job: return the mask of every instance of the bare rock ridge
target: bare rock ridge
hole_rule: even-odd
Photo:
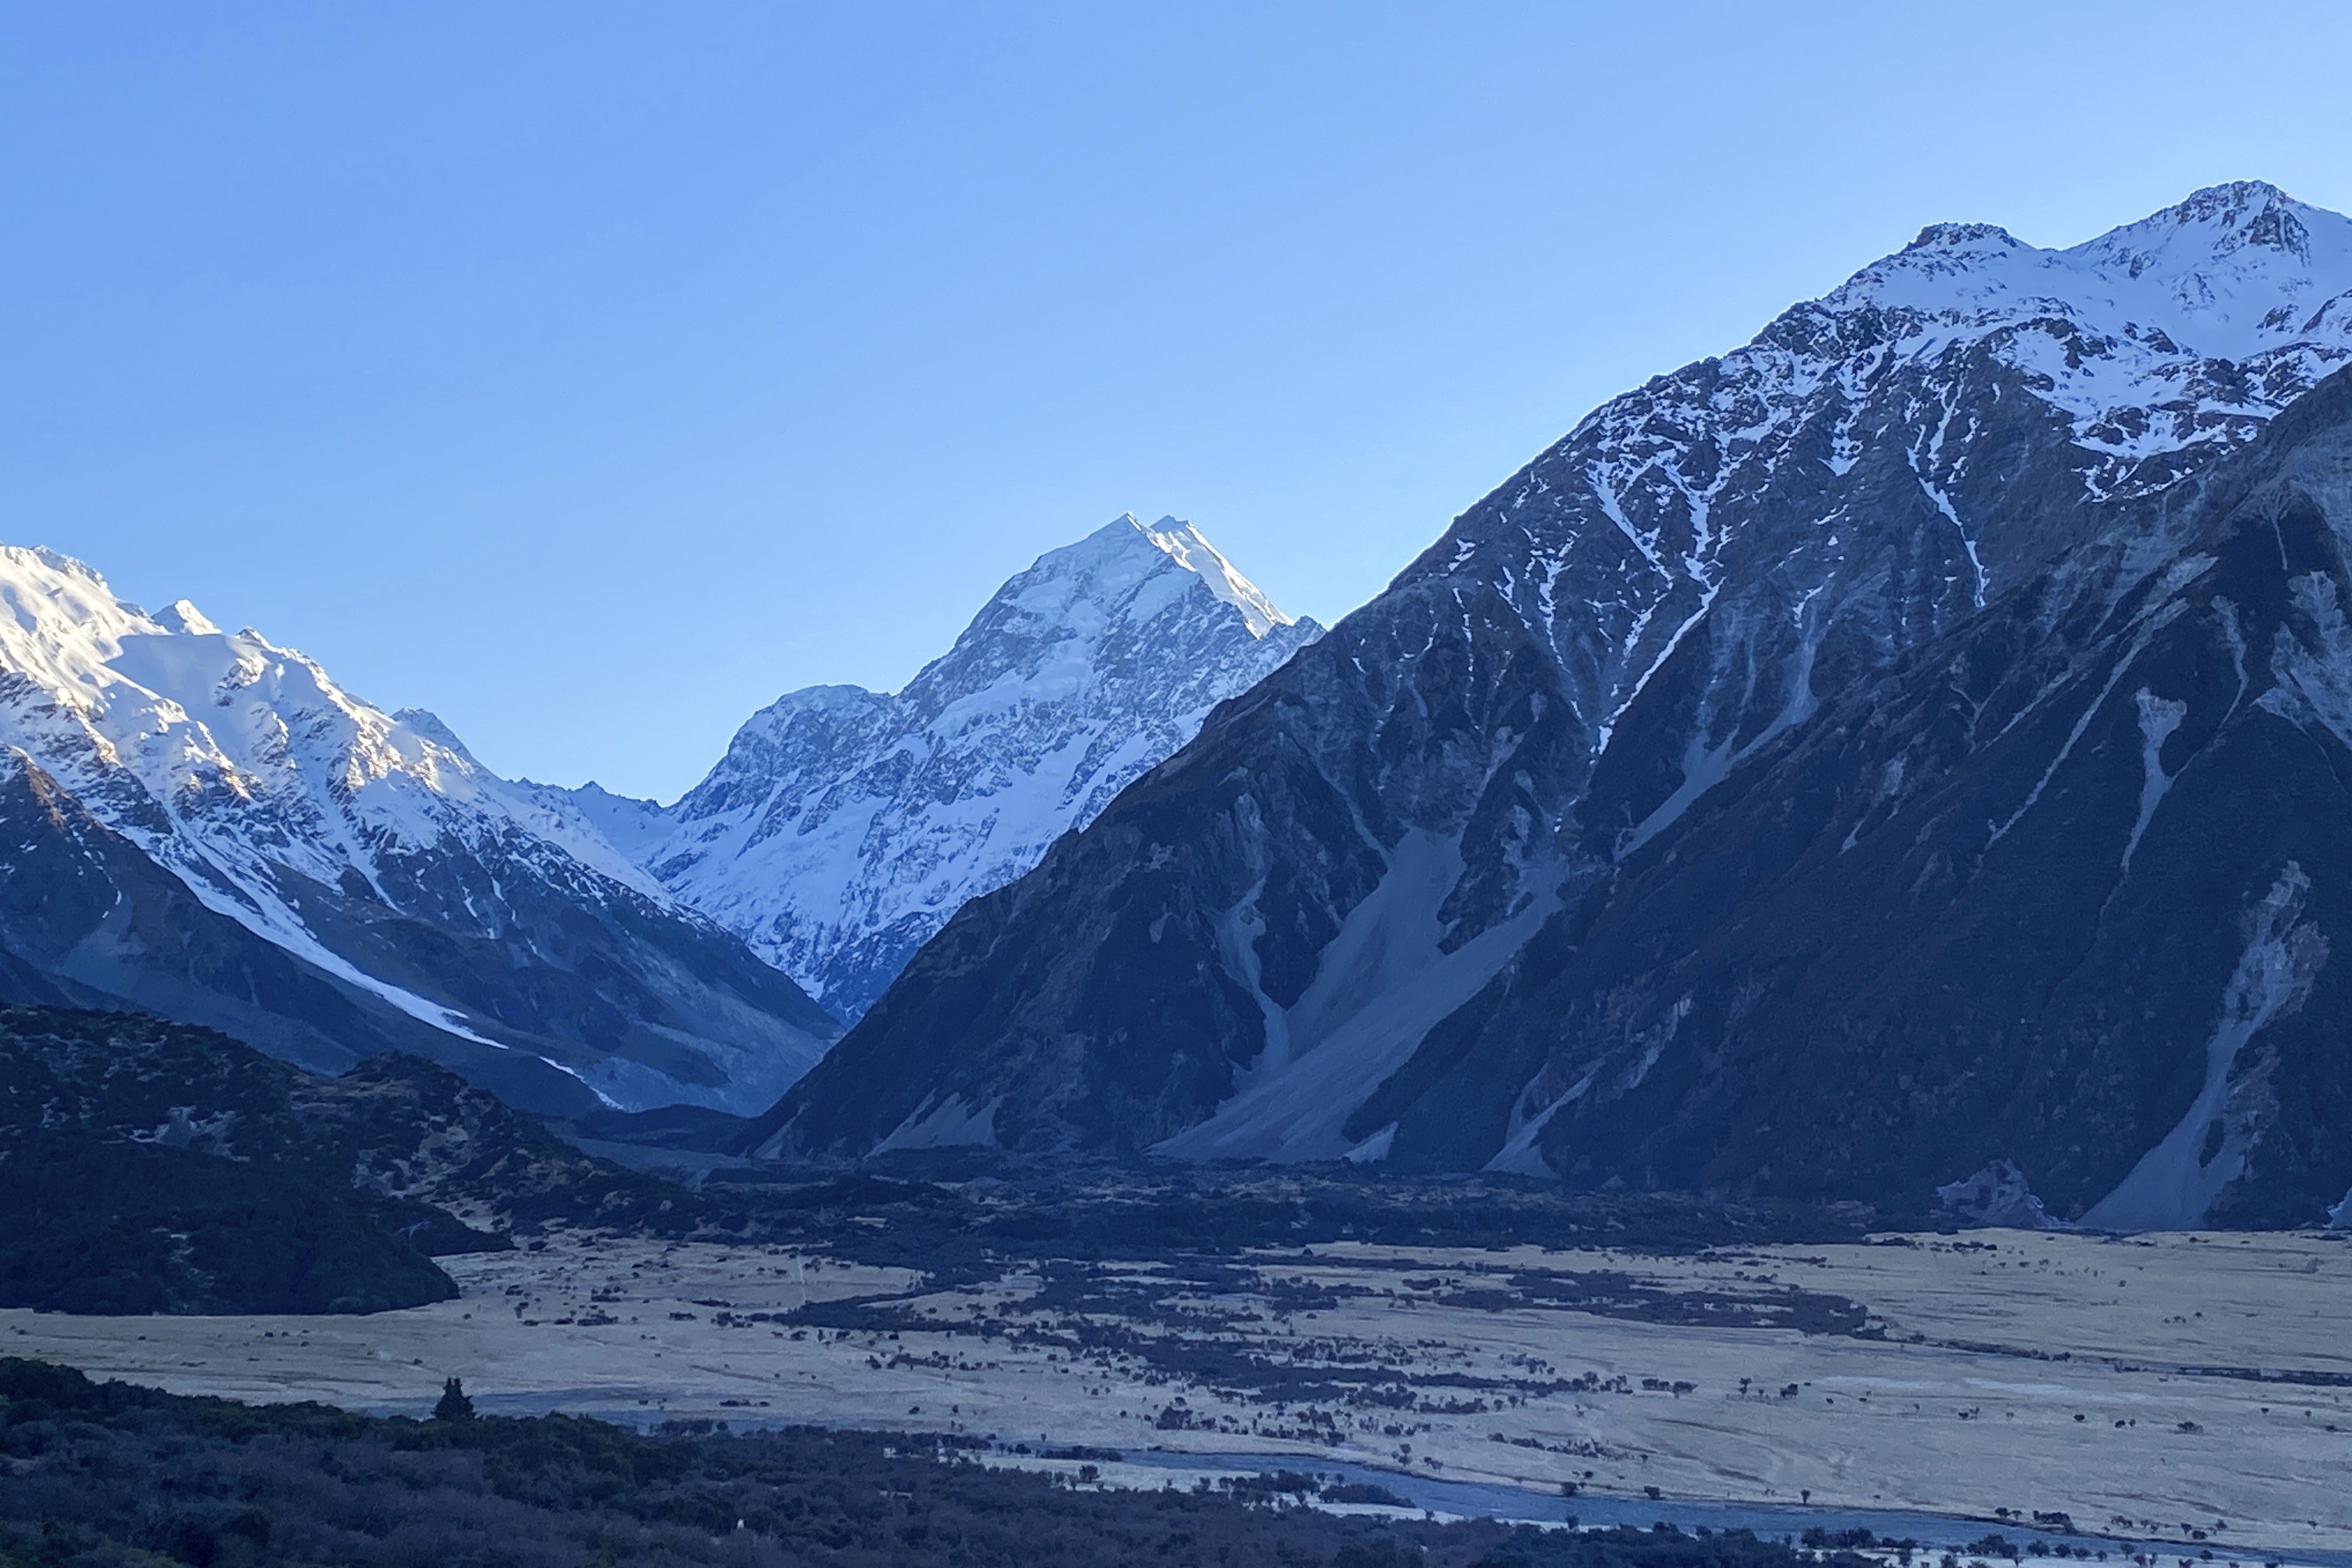
[[[1058,836],[1092,820],[1123,787],[1189,740],[1215,704],[1249,688],[1321,632],[1317,624],[1284,614],[1189,525],[1171,517],[1149,527],[1126,515],[1004,582],[946,653],[893,695],[845,685],[793,691],[749,719],[704,781],[668,809],[597,789],[541,791],[551,803],[586,817],[677,898],[729,927],[842,1018],[855,1020],[961,904],[1027,872]]]
[[[2352,222],[2249,182],[2216,188],[2070,250],[2037,250],[1989,225],[1937,225],[1752,340],[1612,400],[1465,514],[1381,595],[1232,704],[1025,876],[966,905],[755,1134],[766,1152],[827,1156],[936,1143],[1550,1172],[1591,1186],[1682,1186],[1927,1204],[2011,1161],[2021,1213],[2180,1225],[2211,1215],[2313,1224],[2352,1186],[2340,1008],[2323,1007],[2340,915],[2352,644],[2344,642],[2347,389],[2323,381],[2352,359]]]
[[[771,1102],[839,1032],[824,1010],[730,934],[674,901],[582,818],[488,774],[429,713],[387,714],[339,687],[319,664],[250,631],[222,632],[184,601],[153,616],[117,598],[89,567],[47,550],[0,547],[0,826],[11,849],[0,866],[0,999],[139,1009],[227,1031],[292,1061],[331,1071],[393,1048],[435,1059],[527,1108],[564,1113],[686,1103],[745,1112]]]

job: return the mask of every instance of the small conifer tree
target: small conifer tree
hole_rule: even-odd
[[[443,1420],[460,1420],[473,1418],[475,1412],[472,1401],[464,1392],[460,1379],[453,1376],[446,1379],[444,1391],[433,1412],[434,1418]]]

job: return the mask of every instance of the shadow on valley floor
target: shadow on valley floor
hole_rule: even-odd
[[[1255,1249],[1293,1249],[1338,1244],[1452,1249],[1612,1249],[1684,1254],[1717,1247],[1857,1242],[1889,1218],[1857,1206],[1705,1200],[1675,1194],[1573,1193],[1553,1184],[1510,1176],[1415,1177],[1360,1173],[1352,1167],[1082,1166],[1053,1170],[970,1156],[877,1163],[855,1172],[778,1167],[712,1171],[695,1192],[704,1222],[718,1232],[767,1242],[819,1244],[863,1262],[919,1268],[945,1283],[994,1275],[1006,1256],[1085,1260],[1235,1255]]]

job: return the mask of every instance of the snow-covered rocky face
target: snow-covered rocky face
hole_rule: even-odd
[[[0,735],[77,791],[120,787],[111,770],[127,770],[173,824],[134,821],[126,828],[150,850],[202,856],[248,891],[267,897],[270,865],[332,883],[348,868],[375,880],[379,854],[431,848],[449,834],[479,834],[488,823],[517,824],[522,807],[428,714],[389,715],[341,689],[317,663],[250,630],[225,633],[184,600],[153,616],[115,597],[94,570],[49,551],[0,547],[0,657],[27,682],[0,710]],[[656,894],[648,878],[585,833],[574,850],[603,873]],[[530,807],[532,831],[558,827],[544,807]]]
[[[1087,825],[1125,785],[1188,742],[1214,704],[1254,685],[1321,630],[1284,613],[1191,526],[1169,517],[1151,527],[1124,516],[1074,544],[1050,552],[1001,587],[947,652],[892,696],[838,685],[791,693],[748,721],[711,775],[667,812],[570,794],[566,803],[591,812],[678,897],[737,932],[845,1019],[854,1020],[959,906],[1025,873],[1061,834]]]
[[[1886,361],[1930,361],[1957,344],[1999,335],[2002,357],[2032,377],[2033,392],[2068,414],[2076,442],[2106,460],[2093,472],[2102,490],[2127,481],[2147,459],[2205,443],[2239,441],[2352,355],[2352,219],[2295,202],[2267,183],[2249,183],[2204,190],[2179,205],[2066,250],[2039,250],[1990,225],[1934,225],[1905,250],[1869,267],[1814,308],[1828,317],[1878,316]]]
[[[397,906],[399,858],[507,833],[551,839],[599,874],[657,899],[660,890],[628,861],[540,803],[515,796],[428,714],[389,715],[341,689],[317,663],[250,630],[224,633],[184,600],[152,616],[115,596],[90,567],[44,549],[0,549],[0,656],[22,682],[0,702],[0,743],[17,748],[84,799],[125,802],[118,828],[177,873],[218,909],[267,927],[274,941],[304,943],[301,921],[286,907],[277,883],[287,872],[331,886],[352,871]]]
[[[184,601],[154,615],[116,597],[92,569],[48,550],[0,547],[0,752],[15,779],[29,765],[182,883],[202,905],[325,975],[472,1049],[567,1055],[561,1071],[628,1103],[725,1100],[731,1082],[751,1109],[813,1061],[833,1028],[779,978],[778,1005],[806,1009],[791,1028],[750,1027],[762,1048],[735,1051],[726,1069],[687,1063],[705,1052],[685,1037],[633,1054],[608,1050],[618,1022],[600,1024],[607,1045],[567,1051],[562,1011],[506,997],[492,967],[551,964],[529,984],[564,988],[581,917],[625,949],[644,941],[730,945],[685,912],[576,812],[495,778],[429,713],[388,714],[341,688],[317,663],[250,630],[225,633]],[[444,929],[469,956],[439,971],[403,947],[423,925]],[[667,962],[615,956],[661,990]],[[607,998],[616,1021],[649,998]],[[507,945],[497,965],[467,942]],[[520,1030],[485,1020],[509,1013]]]

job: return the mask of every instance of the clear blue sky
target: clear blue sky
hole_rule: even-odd
[[[881,5],[460,3],[16,5],[0,26],[0,538],[80,554],[151,606],[178,597],[311,653],[372,701],[436,709],[499,771],[673,797],[701,773],[743,716],[786,688],[823,681],[894,687],[940,649],[1001,578],[1123,510],[1194,520],[1285,607],[1330,621],[1367,598],[1460,511],[1612,391],[1727,347],[1938,219],[1998,221],[2035,244],[2072,243],[2225,178],[2263,177],[2319,205],[2352,210],[2351,8],[2333,5]]]

